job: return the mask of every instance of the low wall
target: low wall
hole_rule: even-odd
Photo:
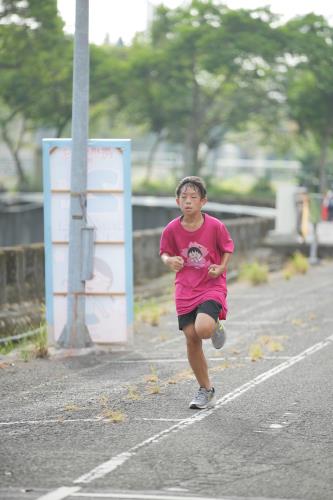
[[[0,194],[0,246],[27,245],[44,241],[43,204],[43,197],[41,193],[23,193],[15,195]],[[173,197],[151,196],[132,196],[132,226],[134,231],[162,227],[166,225],[170,220],[178,216],[180,212]],[[241,205],[228,205],[224,203],[208,202],[204,209],[214,216],[223,220],[228,220],[245,216],[265,218],[275,218],[275,210],[268,207],[260,207]]]
[[[44,248],[43,244],[31,244],[33,245],[0,248],[0,337],[5,337],[10,336],[33,329],[39,324],[43,317],[42,305],[44,300]]]
[[[43,232],[43,208],[40,203],[35,202],[7,205],[2,205],[0,200],[0,247],[25,244],[25,245],[43,241],[44,237]]]
[[[30,245],[0,248],[0,338],[23,331],[35,326],[42,317],[41,304],[44,300],[44,244],[32,244]],[[134,285],[138,285],[157,277],[168,270],[159,259],[159,245],[162,228],[137,231],[133,232]],[[273,227],[273,221],[269,219],[253,218],[248,218],[239,219],[233,219],[225,222],[235,243],[236,251],[230,265],[230,270],[236,269],[240,262],[249,256],[253,250],[259,246],[267,233]]]
[[[159,257],[159,245],[162,228],[156,229],[135,231],[133,240],[134,266],[134,278],[135,284],[139,284],[143,283],[147,280],[157,277],[168,270]],[[253,250],[259,246],[267,234],[269,230],[274,227],[274,221],[270,219],[256,218],[246,217],[225,221],[227,227],[235,244],[235,254],[230,262],[230,270],[236,269],[240,262],[247,258]]]

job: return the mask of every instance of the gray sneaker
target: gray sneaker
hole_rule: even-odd
[[[217,349],[221,349],[225,343],[226,339],[226,331],[224,326],[222,323],[222,321],[218,320],[216,324],[216,328],[211,338],[213,346]]]
[[[189,406],[189,408],[194,409],[204,409],[215,406],[215,390],[213,387],[209,390],[203,387],[200,387],[197,393],[191,402]]]

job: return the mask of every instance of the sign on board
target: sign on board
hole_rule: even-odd
[[[85,283],[86,323],[93,343],[127,343],[131,340],[133,317],[132,231],[131,212],[130,161],[130,140],[90,140],[88,147],[87,184],[87,225],[95,228],[93,271],[93,278]],[[57,342],[66,323],[67,315],[67,295],[70,199],[71,139],[43,139],[44,202],[46,300],[47,322],[50,335]]]

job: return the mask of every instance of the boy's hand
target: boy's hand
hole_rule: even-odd
[[[211,278],[215,278],[219,277],[223,273],[225,269],[224,266],[215,264],[213,264],[209,266],[208,271],[208,276]]]
[[[165,264],[172,270],[176,272],[180,271],[183,267],[184,265],[184,261],[182,257],[178,256],[169,256],[165,259],[164,260]]]

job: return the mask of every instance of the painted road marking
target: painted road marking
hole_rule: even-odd
[[[37,499],[40,500],[62,500],[72,495],[76,492],[80,490],[80,487],[61,487],[56,490],[50,492]]]
[[[122,360],[114,361],[114,364],[150,364],[155,363],[159,364],[168,363],[168,364],[175,363],[188,363],[188,358],[151,358],[149,359],[145,358],[143,359]],[[214,357],[206,357],[207,360],[212,362],[231,361],[236,361],[249,360],[253,359],[249,356],[216,356]],[[269,360],[276,360],[289,359],[293,356],[276,355],[276,356],[270,355],[272,356],[263,356],[262,360],[266,359]]]
[[[74,480],[74,484],[87,484],[106,475],[115,470],[137,454],[142,449],[152,444],[156,444],[169,435],[180,430],[184,430],[191,425],[200,421],[209,416],[223,406],[227,404],[258,385],[281,372],[331,344],[333,340],[333,335],[328,337],[324,340],[314,345],[297,355],[265,372],[235,389],[218,400],[214,408],[197,413],[193,416],[182,420],[174,425],[156,434],[132,447],[128,450],[119,454],[96,467],[87,473]]]
[[[147,493],[119,493],[81,493],[79,492],[72,495],[74,497],[83,498],[87,497],[91,499],[96,498],[114,498],[119,500],[123,499],[134,500],[233,500],[234,497],[215,497],[189,496],[169,495]],[[241,497],[237,497],[237,500],[258,500],[258,498]],[[272,499],[260,497],[260,500],[284,500],[276,498]]]
[[[185,428],[197,422],[202,420],[213,413],[219,408],[233,400],[265,381],[331,344],[333,340],[333,334],[324,340],[314,345],[279,365],[265,372],[227,394],[218,400],[215,407],[209,410],[204,410],[187,419],[182,420],[176,424],[134,446],[127,451],[119,454],[76,479],[73,484],[87,484],[110,473],[122,465],[135,455],[140,450],[153,443],[157,443],[165,437],[172,433]],[[39,500],[63,500],[75,494],[80,491],[80,487],[74,490],[69,487],[62,487],[36,499]]]
[[[169,422],[175,421],[173,422],[179,422],[183,420],[184,419],[170,418],[138,418],[134,420],[154,421]]]
[[[18,421],[8,422],[0,422],[0,426],[23,425],[44,425],[52,423],[58,423],[62,424],[66,423],[87,422],[109,422],[109,420],[107,419],[101,418],[97,417],[99,418],[90,418],[64,419],[60,418],[56,419],[33,420]]]

